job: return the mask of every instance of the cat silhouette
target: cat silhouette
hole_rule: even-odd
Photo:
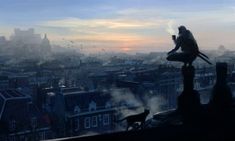
[[[145,123],[146,118],[150,112],[150,110],[146,109],[145,108],[144,112],[137,114],[128,116],[118,121],[122,121],[126,120],[127,121],[127,125],[126,130],[127,132],[129,128],[132,127],[134,129],[136,129],[140,127],[142,130],[143,128],[143,126]],[[137,124],[139,123],[140,123],[138,127]]]

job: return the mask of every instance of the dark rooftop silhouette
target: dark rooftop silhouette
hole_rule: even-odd
[[[127,131],[112,133],[90,136],[85,136],[68,138],[58,139],[56,140],[64,140],[68,141],[73,140],[83,141],[98,140],[110,140],[114,141],[135,140],[156,140],[160,141],[165,140],[218,140],[228,140],[235,139],[235,136],[233,132],[234,126],[235,124],[233,120],[234,119],[235,107],[232,100],[232,95],[229,87],[226,83],[227,67],[227,63],[217,63],[216,66],[217,81],[216,82],[212,92],[212,97],[209,104],[203,105],[200,103],[199,94],[194,88],[193,80],[194,81],[195,70],[193,66],[183,66],[182,69],[183,80],[184,88],[182,93],[178,98],[178,109],[161,113],[154,115],[152,119],[146,122],[145,129],[141,130],[133,131]],[[158,121],[158,124],[154,124],[154,121]]]

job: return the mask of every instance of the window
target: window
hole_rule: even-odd
[[[88,128],[90,128],[90,117],[85,117],[84,123],[84,127],[87,129]]]
[[[14,131],[16,128],[16,121],[15,120],[11,120],[9,123],[9,129],[10,131]]]
[[[23,136],[22,134],[19,138],[20,141],[28,141],[26,139],[28,138],[25,138],[24,134]]]
[[[74,130],[77,131],[79,130],[79,118],[78,117],[74,119]]]
[[[45,132],[40,132],[42,133],[39,133],[40,140],[45,140],[46,139],[45,134]]]
[[[9,141],[16,141],[16,140],[15,136],[10,136],[9,139]]]
[[[89,111],[93,111],[96,110],[96,103],[93,101],[91,101],[89,105]]]
[[[97,127],[97,116],[93,116],[92,119],[92,127]]]
[[[37,118],[36,117],[32,117],[31,120],[31,124],[32,128],[36,128],[37,126]]]
[[[74,107],[74,113],[76,114],[80,112],[80,107],[78,105]]]
[[[107,108],[107,109],[112,107],[112,106],[111,102],[107,101],[109,102],[106,102],[105,108]]]
[[[104,114],[103,117],[103,125],[109,125],[110,123],[110,115],[108,114]]]

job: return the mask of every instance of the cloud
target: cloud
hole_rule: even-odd
[[[70,33],[65,35],[64,32],[61,37],[71,40],[79,42],[91,42],[96,43],[102,46],[110,46],[109,51],[110,48],[115,46],[115,48],[123,51],[123,48],[128,49],[128,51],[138,50],[138,47],[143,47],[147,45],[149,46],[154,45],[161,44],[166,42],[163,37],[154,36],[150,33],[145,31],[156,30],[162,26],[168,21],[159,19],[147,19],[143,22],[142,20],[138,19],[115,18],[111,19],[90,19],[70,18],[66,18],[66,19],[46,21],[39,24],[40,27],[50,29],[50,28],[60,30],[60,28]],[[58,34],[54,36],[59,37]],[[103,42],[103,45],[99,44]]]
[[[143,21],[136,19],[123,19],[119,18],[111,19],[87,19],[71,18],[67,18],[65,19],[57,20],[47,21],[40,24],[41,26],[52,27],[59,27],[76,28],[80,27],[95,28],[104,28],[104,27],[108,29],[135,29],[144,28],[144,29],[158,26],[161,23],[163,23],[163,21],[158,20],[147,20],[143,22]]]
[[[188,8],[186,3],[182,7],[180,3],[176,6],[168,5],[171,7],[159,6],[162,4],[164,5],[170,2],[162,3],[155,7],[151,4],[147,2],[149,5],[144,5],[139,8],[137,2],[128,6],[118,7],[117,5],[113,5],[102,4],[93,8],[85,6],[81,9],[76,4],[70,7],[66,7],[71,9],[61,14],[64,16],[58,16],[52,12],[50,17],[45,18],[38,23],[29,27],[35,27],[36,32],[47,33],[52,43],[60,43],[59,41],[63,38],[67,40],[71,40],[88,44],[95,44],[101,47],[107,47],[107,51],[112,48],[116,49],[120,48],[132,51],[134,50],[139,51],[147,50],[151,51],[151,49],[159,48],[159,50],[166,51],[173,46],[171,38],[166,31],[170,31],[177,30],[177,26],[184,25],[190,29],[196,37],[197,40],[200,45],[212,48],[224,43],[225,47],[232,48],[235,44],[234,40],[231,38],[234,33],[233,29],[235,26],[235,9],[232,4],[227,6],[208,7],[206,6],[200,9],[201,4]],[[13,30],[5,29],[6,25],[0,25],[2,30],[0,32],[2,34]],[[42,19],[39,17],[34,17],[34,19]],[[159,2],[151,1],[155,3]]]
[[[0,23],[0,36],[3,36],[10,37],[11,34],[13,30],[13,28],[11,27]]]

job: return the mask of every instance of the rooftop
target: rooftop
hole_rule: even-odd
[[[7,100],[7,99],[22,98],[28,98],[28,96],[21,93],[16,90],[0,90],[0,95],[2,98]]]

